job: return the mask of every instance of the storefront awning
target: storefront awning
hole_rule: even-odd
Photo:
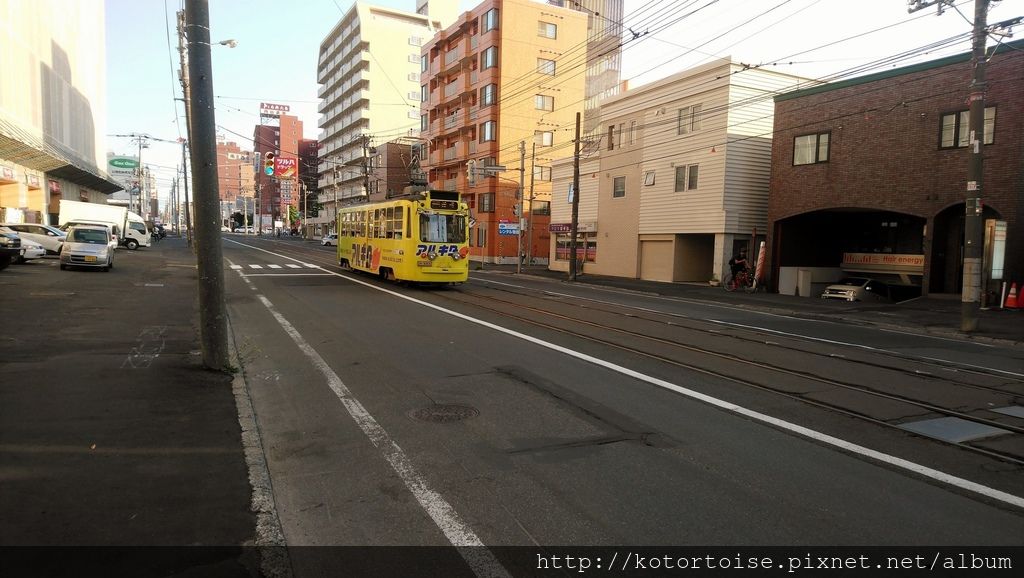
[[[31,169],[42,171],[48,174],[106,194],[123,189],[122,185],[116,182],[101,170],[81,160],[76,160],[74,155],[46,142],[41,138],[26,131],[7,119],[0,118],[0,157]]]

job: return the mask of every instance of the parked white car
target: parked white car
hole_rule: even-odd
[[[21,245],[21,253],[19,259],[15,262],[24,263],[29,260],[39,259],[46,255],[46,249],[40,244],[23,237]]]
[[[321,240],[321,245],[326,246],[337,246],[338,242],[338,238],[337,234],[328,234],[324,236]]]
[[[886,283],[866,277],[847,277],[836,283],[828,286],[822,294],[820,298],[850,301],[888,302],[890,300],[889,289]]]
[[[66,237],[66,233],[55,227],[49,225],[30,223],[0,223],[0,227],[5,227],[10,229],[17,233],[24,240],[31,240],[43,246],[46,251],[56,254],[60,252],[60,248]]]

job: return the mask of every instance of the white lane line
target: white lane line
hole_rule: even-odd
[[[332,276],[328,273],[258,273],[256,274],[242,274],[242,277],[248,278],[255,277],[286,277],[309,276]]]
[[[230,267],[233,270],[238,270],[243,268],[241,265],[231,264]]]
[[[273,264],[271,264],[267,266],[271,269],[280,269],[282,268],[281,265]]]
[[[257,264],[250,264],[249,267],[253,269],[262,269],[262,266]]]
[[[291,263],[289,263],[285,265],[287,268],[296,269],[300,269],[301,267],[302,266]]]
[[[322,268],[318,265],[317,265],[309,263],[301,262],[306,268],[318,268],[316,269]]]
[[[258,293],[257,297],[298,347],[327,380],[327,384],[340,400],[352,418],[390,465],[434,522],[460,554],[477,576],[510,577],[506,570],[448,502],[438,493],[430,488],[426,481],[403,451],[385,430],[356,398],[330,366],[273,305],[266,297]]]
[[[887,454],[753,410],[609,362],[524,334],[478,319],[381,287],[360,280],[323,269],[330,274],[346,280],[435,310],[564,354],[680,394],[739,415],[744,416],[828,445],[971,492],[1017,507],[1024,509],[1024,498],[1005,492],[919,464]],[[251,247],[280,257],[291,258],[256,247]]]

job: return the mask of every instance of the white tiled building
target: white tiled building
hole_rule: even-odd
[[[454,21],[457,13],[458,0],[419,0],[416,13],[375,6],[361,1],[356,1],[321,43],[318,65],[319,104],[319,199],[322,209],[318,218],[308,221],[313,225],[332,224],[338,206],[365,200],[364,171],[371,147],[415,133],[419,127],[421,48],[436,32]]]

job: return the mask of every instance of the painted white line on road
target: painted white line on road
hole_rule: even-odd
[[[282,268],[281,265],[273,264],[271,264],[267,266],[271,269],[280,269]]]
[[[241,276],[246,278],[251,277],[312,277],[333,276],[329,273],[258,273],[254,274],[242,274]]]
[[[240,265],[231,264],[230,267],[233,270],[238,270],[244,268]]]
[[[482,320],[381,287],[344,275],[323,269],[333,275],[346,280],[420,305],[564,354],[680,394],[772,426],[845,451],[863,456],[876,461],[1020,508],[1024,509],[1024,498],[897,457],[887,454],[750,409],[702,393],[625,367]],[[277,254],[255,247],[251,247],[272,254]]]
[[[249,267],[253,269],[262,269],[262,266],[257,264],[250,264]]]
[[[386,460],[452,545],[456,547],[475,574],[479,576],[510,576],[506,570],[448,502],[438,493],[430,488],[425,479],[416,469],[412,462],[387,432],[355,397],[349,389],[331,367],[274,306],[266,297],[258,293],[257,297],[298,347],[327,380],[327,384],[340,400],[352,418]]]
[[[290,264],[286,264],[286,267],[294,269],[300,269],[301,267],[300,265],[289,263]]]

